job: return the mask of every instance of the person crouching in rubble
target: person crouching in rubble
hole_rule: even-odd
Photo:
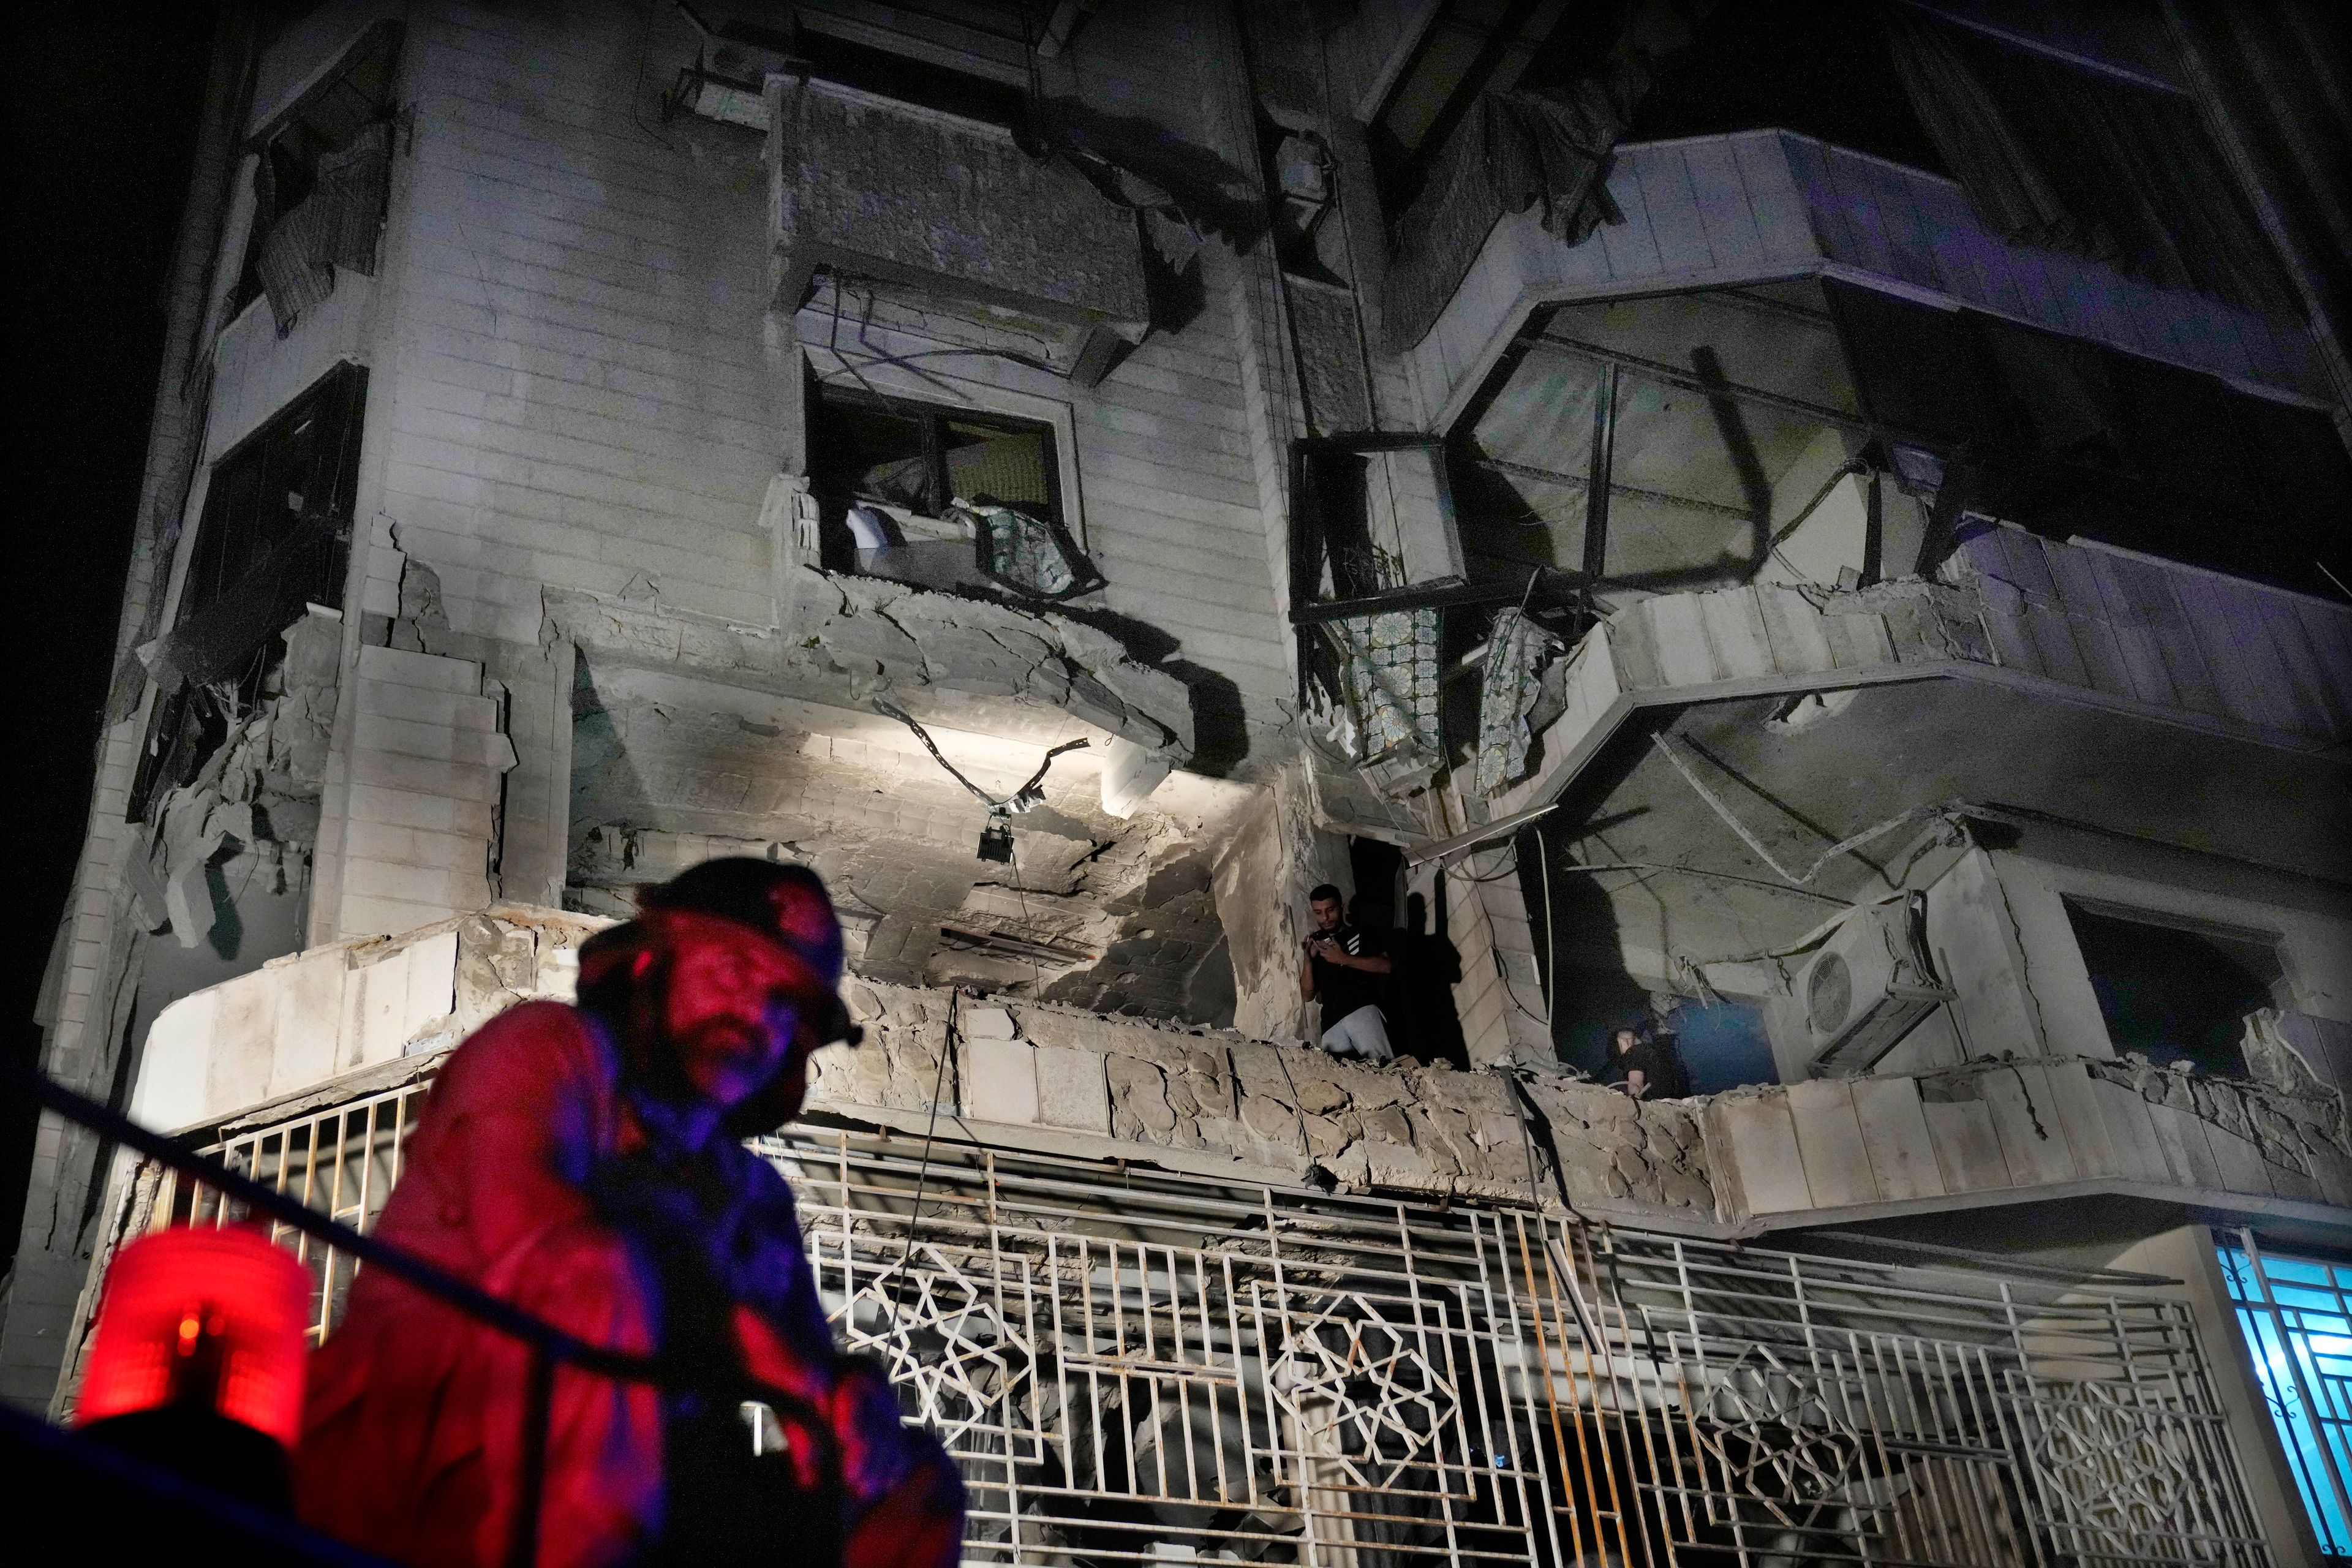
[[[962,1492],[954,1468],[929,1434],[903,1426],[886,1377],[835,1351],[814,1286],[787,1183],[739,1139],[773,1129],[799,1109],[814,1049],[853,1034],[836,994],[843,957],[841,929],[821,880],[804,868],[719,858],[641,894],[637,919],[599,933],[582,947],[578,1007],[532,1001],[500,1014],[457,1048],[435,1083],[375,1235],[593,1344],[664,1358],[732,1393],[717,1396],[559,1367],[554,1375],[537,1561],[556,1565],[838,1560],[856,1566],[952,1564],[961,1553]],[[485,1565],[504,1561],[517,1520],[529,1354],[525,1347],[379,1269],[354,1283],[344,1321],[313,1357],[295,1479],[298,1511],[319,1529],[410,1564]],[[823,1414],[839,1451],[840,1497],[824,1498],[804,1437],[759,1457],[738,1399],[748,1378]]]
[[[1302,999],[1319,1003],[1322,1048],[1332,1055],[1383,1063],[1394,1058],[1380,999],[1392,966],[1378,931],[1345,921],[1339,889],[1328,883],[1317,886],[1309,893],[1310,911],[1317,929],[1304,942],[1299,979]]]

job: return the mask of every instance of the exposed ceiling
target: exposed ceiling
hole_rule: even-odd
[[[809,863],[828,879],[851,930],[853,968],[904,984],[960,984],[1203,1023],[1230,1022],[1234,989],[1210,887],[1209,861],[1246,790],[1174,774],[1132,818],[1113,818],[1101,805],[1101,744],[1055,756],[1042,783],[1044,805],[1013,816],[1012,859],[986,861],[977,854],[990,808],[951,775],[909,727],[887,716],[647,670],[604,668],[590,673],[574,705],[572,889],[583,907],[622,906],[625,889],[712,852],[764,854]],[[1071,721],[1069,736],[1006,736],[938,725],[926,728],[944,759],[995,801],[1013,795],[1040,765],[1049,740],[1084,737],[1088,727]]]
[[[1649,710],[1635,717],[1587,767],[1543,830],[1553,858],[1675,868],[1599,874],[1554,872],[1550,919],[1564,966],[1663,977],[1668,954],[1702,962],[1752,953],[1795,940],[1834,910],[1835,902],[1889,891],[1927,826],[1904,827],[1826,866],[1802,893],[1787,887],[1660,753],[1652,735],[1663,731],[1685,762],[1784,867],[1802,870],[1836,842],[1916,806],[1959,800],[2085,826],[2110,840],[2137,839],[2267,884],[2294,883],[2318,901],[2343,905],[2352,878],[2352,773],[2342,763],[1956,678],[1855,689],[1799,704],[1779,696]]]

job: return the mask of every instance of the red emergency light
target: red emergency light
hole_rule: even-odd
[[[78,1426],[135,1413],[170,1408],[200,1410],[236,1421],[292,1448],[299,1436],[310,1281],[303,1265],[253,1227],[171,1229],[134,1241],[117,1253],[104,1281],[95,1337],[75,1415]]]

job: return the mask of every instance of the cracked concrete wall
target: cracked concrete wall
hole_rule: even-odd
[[[2105,1021],[2066,913],[2067,900],[2085,900],[2109,914],[2214,930],[2272,947],[2278,958],[2284,992],[2277,1004],[2315,1018],[2352,1025],[2352,902],[2333,889],[2224,860],[2201,858],[2187,865],[2181,853],[2157,844],[2112,841],[2096,847],[2055,830],[2033,835],[2014,852],[1998,852],[1990,858],[2016,939],[2023,950],[2032,995],[2053,1048],[2084,1055],[2112,1055]]]
[[[813,1106],[845,1116],[877,1108],[896,1113],[889,1124],[920,1130],[932,1110],[932,1086],[945,1083],[940,1110],[966,1123],[965,1136],[1015,1136],[1029,1146],[1083,1155],[1150,1159],[1186,1169],[1341,1188],[1559,1205],[1657,1222],[1713,1227],[1719,1220],[1697,1109],[1687,1103],[1639,1104],[1609,1089],[1569,1079],[1474,1073],[1402,1064],[1379,1069],[1333,1058],[1302,1043],[999,998],[982,999],[856,980],[845,992],[854,1015],[870,1029],[868,1045],[824,1052],[812,1082]]]
[[[2337,1091],[2220,1079],[2128,1058],[2017,1056],[1986,1057],[1937,1073],[1829,1080],[1729,1091],[1699,1103],[1725,1210],[1770,1226],[1871,1217],[1890,1212],[2014,1200],[2035,1192],[2117,1191],[2247,1214],[2315,1219],[2352,1205],[2352,1148]]]

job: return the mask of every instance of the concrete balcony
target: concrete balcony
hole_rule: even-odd
[[[2352,607],[2086,541],[2052,542],[2010,525],[1974,523],[1935,580],[1903,580],[1848,593],[1767,584],[1647,598],[1619,611],[1582,640],[1565,663],[1563,712],[1543,734],[1539,765],[1491,804],[1496,818],[1556,797],[1638,708],[1946,679],[2102,713],[2304,754],[2339,756],[2352,739]],[[2073,726],[2085,742],[2099,721],[2078,717]]]
[[[2326,1082],[2221,1081],[2131,1061],[2060,1056],[1978,1060],[1944,1072],[1801,1084],[1647,1104],[1571,1077],[1352,1065],[1300,1044],[851,978],[845,992],[866,1043],[819,1055],[809,1109],[866,1127],[1068,1157],[1126,1162],[1245,1182],[1540,1205],[1687,1235],[1735,1237],[1840,1219],[2104,1193],[2188,1203],[2234,1214],[2305,1215],[2352,1205],[2352,1151],[2340,1099]],[[236,1136],[422,1082],[466,1032],[508,1005],[542,995],[569,1000],[579,942],[606,921],[552,910],[500,906],[405,935],[317,948],[178,1002],[157,1021],[132,1112],[148,1124]]]
[[[1036,324],[1055,335],[1054,369],[1089,387],[1107,371],[1118,344],[1140,342],[1149,319],[1136,216],[1107,200],[1066,163],[1033,158],[1002,128],[825,82],[773,77],[768,86],[769,159],[776,307],[787,313],[800,307],[818,269],[908,289],[950,314],[961,308],[998,325]]]
[[[1545,231],[1535,210],[1496,220],[1433,326],[1405,353],[1439,429],[1452,426],[1535,309],[1612,296],[1830,276],[1948,308],[1966,306],[2240,382],[2323,396],[2304,334],[2205,296],[2150,285],[2094,260],[2009,244],[1981,226],[1957,183],[1786,132],[1769,130],[1619,147],[1606,184],[1625,218],[1571,247]]]

